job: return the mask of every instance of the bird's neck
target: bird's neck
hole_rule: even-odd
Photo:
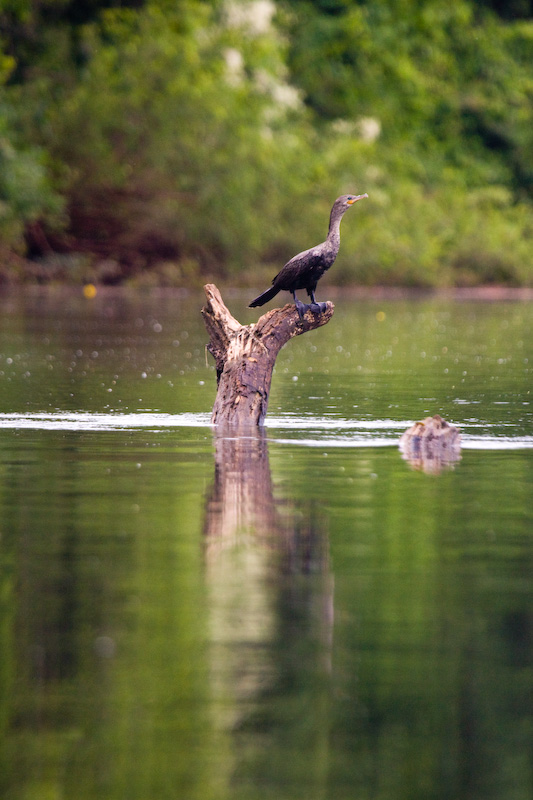
[[[330,218],[329,228],[328,232],[327,241],[338,249],[340,244],[340,225],[343,214],[336,213],[332,210]]]

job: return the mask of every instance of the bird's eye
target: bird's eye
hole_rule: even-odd
[[[348,198],[348,202],[349,201],[353,200],[353,197],[352,196],[348,196],[347,200]]]

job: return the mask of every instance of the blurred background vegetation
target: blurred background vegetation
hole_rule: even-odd
[[[260,285],[294,253],[323,239],[330,207],[336,195],[349,190],[370,194],[343,223],[343,247],[330,282],[429,286],[492,283],[533,286],[533,4],[532,0],[223,0],[0,0],[0,277],[4,280],[131,282],[141,285],[196,285],[211,277],[238,285]]]

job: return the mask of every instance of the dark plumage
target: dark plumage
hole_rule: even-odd
[[[282,290],[291,291],[301,319],[307,306],[296,298],[296,290],[305,289],[311,300],[311,311],[320,313],[325,307],[324,303],[320,304],[316,302],[314,294],[318,281],[334,262],[338,253],[340,244],[340,224],[342,217],[349,207],[359,200],[367,197],[367,193],[360,195],[344,195],[336,199],[331,211],[328,234],[325,242],[298,254],[288,261],[272,281],[272,287],[265,291],[251,302],[249,307],[255,307],[264,305]]]

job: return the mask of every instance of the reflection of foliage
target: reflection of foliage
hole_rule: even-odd
[[[0,454],[0,699],[0,787],[5,798],[189,798],[316,798],[465,796],[465,781],[476,798],[529,797],[530,779],[532,625],[531,451],[466,451],[461,469],[437,479],[407,470],[395,447],[309,447],[269,437],[270,468],[258,475],[291,536],[280,542],[276,528],[258,538],[247,519],[231,547],[212,549],[206,563],[202,535],[210,487],[216,478],[212,434],[199,428],[158,428],[152,430],[3,430]],[[532,432],[523,400],[530,389],[530,305],[459,303],[431,299],[339,303],[337,320],[311,342],[299,336],[281,353],[273,392],[293,419],[323,414],[334,420],[417,417],[434,396],[447,416],[475,416],[490,433]],[[171,413],[210,408],[216,378],[212,372],[203,387],[205,334],[198,311],[202,299],[133,292],[99,293],[89,305],[78,291],[12,295],[2,299],[2,409],[101,411],[111,401],[116,412],[142,407]],[[243,479],[225,463],[229,484]],[[458,396],[483,405],[456,405]]]
[[[157,265],[154,279],[173,284],[194,281],[202,269],[228,271],[263,260],[279,262],[320,238],[332,196],[345,190],[369,191],[370,201],[351,230],[346,225],[347,245],[339,257],[337,280],[421,284],[494,282],[531,283],[533,81],[530,53],[533,30],[527,3],[459,2],[296,0],[275,3],[132,0],[116,8],[107,0],[80,3],[13,0],[0,10],[0,26],[12,76],[5,96],[16,113],[18,142],[12,166],[20,192],[3,189],[7,217],[18,239],[26,227],[33,253],[43,254],[43,241],[56,248],[91,253],[116,265],[95,271],[95,279],[115,281]],[[51,223],[57,203],[51,184],[64,196],[68,207],[68,236],[54,236],[35,221]]]

